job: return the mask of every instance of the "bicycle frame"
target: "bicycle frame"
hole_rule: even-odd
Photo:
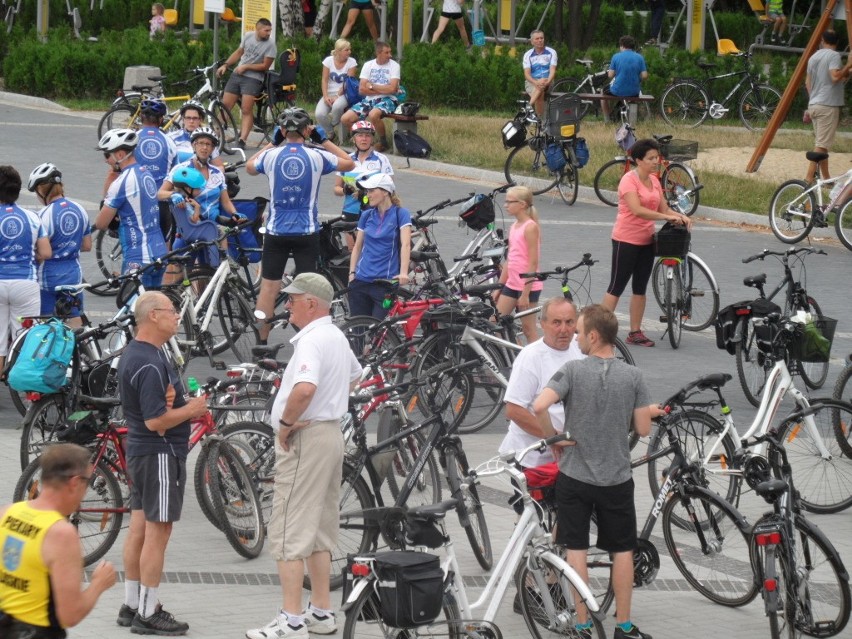
[[[722,100],[720,104],[725,107],[734,95],[735,95],[746,85],[756,86],[756,82],[750,70],[746,69],[738,71],[732,72],[720,75],[707,77],[700,83],[707,91],[712,103],[716,101],[715,97],[709,87],[714,81],[726,78],[738,76],[744,76]]]
[[[190,296],[184,295],[181,304],[180,317],[188,316],[190,323],[202,332],[206,332],[213,317],[215,303],[219,300],[223,288],[232,271],[228,259],[222,259],[215,272],[197,300],[192,305]],[[198,318],[201,310],[209,300],[209,304],[201,320],[201,325],[198,324]],[[182,283],[185,289],[190,286],[189,280],[185,278]]]

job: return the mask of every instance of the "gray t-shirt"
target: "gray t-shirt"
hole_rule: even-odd
[[[585,359],[568,362],[558,370],[546,385],[560,396],[565,408],[565,428],[577,445],[564,447],[559,464],[561,472],[574,479],[597,486],[615,486],[631,479],[630,456],[628,434],[634,409],[650,405],[650,396],[639,369],[614,358],[605,359],[590,355]]]
[[[840,53],[832,49],[819,49],[809,60],[807,66],[807,73],[810,78],[810,88],[809,106],[818,105],[840,107],[844,105],[844,81],[833,83],[829,70],[838,70],[844,67]]]
[[[276,46],[272,39],[260,40],[256,37],[255,32],[248,32],[243,37],[241,44],[243,50],[243,54],[238,65],[257,64],[264,62],[264,58],[275,58],[277,54]],[[244,77],[260,80],[264,80],[264,73],[257,71],[249,70],[242,73]]]

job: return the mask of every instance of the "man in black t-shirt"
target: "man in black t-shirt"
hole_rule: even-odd
[[[124,548],[125,599],[116,622],[141,634],[172,635],[185,634],[189,625],[178,621],[158,603],[158,592],[166,548],[174,522],[179,520],[183,502],[190,427],[189,420],[203,415],[207,409],[205,397],[187,397],[178,372],[162,347],[177,331],[179,316],[169,298],[160,292],[150,291],[140,296],[135,305],[136,335],[122,354],[118,370],[120,395],[128,429],[126,448],[128,472],[131,483],[131,521]]]

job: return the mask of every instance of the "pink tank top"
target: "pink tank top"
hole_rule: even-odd
[[[524,237],[524,232],[528,224],[536,222],[531,218],[522,223],[515,222],[509,230],[509,242],[507,266],[509,275],[506,284],[511,290],[522,291],[526,281],[518,276],[529,270],[529,257],[527,244]],[[535,281],[531,286],[531,291],[539,291],[543,289],[543,282]],[[540,253],[540,235],[539,237],[539,255]]]

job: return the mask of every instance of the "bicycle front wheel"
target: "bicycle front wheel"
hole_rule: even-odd
[[[238,142],[240,131],[236,124],[233,115],[224,105],[220,100],[213,100],[207,108],[211,115],[211,121],[214,119],[221,125],[223,134],[221,139],[221,143],[222,148],[227,148],[230,143]]]
[[[425,438],[419,431],[408,435],[405,439],[397,441],[395,454],[390,463],[387,475],[388,484],[392,497],[396,502],[423,450]],[[413,507],[439,503],[441,499],[441,475],[434,455],[430,455],[404,500],[406,506]],[[377,434],[377,442],[395,436],[401,430],[414,425],[401,423],[395,410],[386,409],[381,413]]]
[[[847,249],[852,250],[852,199],[849,199],[846,203],[840,210],[836,212],[835,223],[836,234],[840,240]]]
[[[681,212],[685,215],[690,216],[696,211],[699,204],[700,192],[694,190],[696,186],[696,181],[693,172],[684,164],[677,162],[671,162],[664,171],[661,179],[665,197],[670,207]]]
[[[221,437],[229,443],[235,451],[239,453],[251,475],[259,498],[264,522],[268,523],[271,515],[275,465],[274,433],[271,427],[265,422],[252,421],[240,421],[225,425],[220,430]]]
[[[690,331],[700,331],[710,326],[717,316],[720,303],[719,293],[709,270],[701,263],[687,256],[680,269],[686,307],[683,316],[683,329]]]
[[[623,159],[613,159],[603,165],[598,171],[594,179],[594,190],[600,200],[604,203],[610,206],[618,206],[618,197],[617,193],[620,180],[631,167],[629,160]]]
[[[814,216],[817,211],[817,202],[813,192],[808,192],[809,186],[804,180],[790,180],[780,185],[773,195],[770,206],[769,215],[769,224],[774,235],[781,241],[788,244],[794,244],[802,240],[810,233],[815,221]]]
[[[123,255],[121,245],[117,233],[114,234],[109,231],[99,231],[96,236],[95,241],[95,257],[100,273],[104,279],[120,275],[123,261]],[[115,295],[116,291],[112,289],[107,289],[109,295]]]
[[[829,366],[828,362],[807,362],[797,361],[797,366],[800,376],[807,387],[815,390],[821,388],[824,384],[828,375]],[[820,307],[811,296],[807,296],[806,300],[807,304],[806,308],[802,309],[818,318],[824,317]]]
[[[767,376],[773,364],[770,358],[758,347],[757,336],[751,323],[745,317],[740,326],[741,334],[737,340],[735,347],[736,366],[738,377],[746,399],[755,407],[759,407]]]
[[[660,100],[661,115],[668,124],[674,126],[680,125],[690,127],[696,127],[703,123],[708,115],[708,109],[710,102],[706,92],[699,84],[691,81],[674,83],[665,89]]]
[[[671,268],[672,278],[666,278],[665,287],[665,308],[668,338],[673,349],[679,348],[682,332],[682,319],[681,300],[683,296],[679,267]]]
[[[779,104],[781,99],[781,94],[772,87],[765,85],[759,85],[746,91],[742,96],[739,103],[739,116],[745,127],[751,131],[759,130],[765,128]]]
[[[565,204],[570,206],[575,203],[578,195],[579,185],[579,179],[577,169],[569,163],[564,168],[560,173],[557,183],[557,188],[561,198]]]
[[[538,195],[547,192],[555,186],[559,180],[559,173],[551,171],[547,164],[544,153],[544,137],[530,139],[523,145],[512,150],[507,158],[504,168],[505,179],[513,185],[527,186],[532,190],[534,195]]]
[[[59,393],[44,396],[30,406],[23,421],[19,456],[22,471],[35,459],[40,456],[45,445],[56,440],[57,431],[64,427],[67,412],[64,394]]]
[[[778,436],[785,446],[791,467],[794,484],[800,495],[802,506],[810,512],[822,514],[839,512],[852,506],[852,458],[844,455],[837,437],[837,428],[842,424],[846,433],[852,421],[852,404],[830,399],[820,399],[811,404],[814,411],[809,417],[791,416],[778,428]],[[829,455],[823,456],[820,448],[825,449]],[[811,418],[813,422],[813,431],[808,422]]]
[[[687,487],[684,495],[675,494],[665,505],[662,515],[662,523],[666,546],[678,569],[691,586],[704,596],[715,603],[732,607],[742,606],[753,600],[758,593],[750,558],[750,541],[745,531],[749,525],[732,506],[708,490]],[[678,522],[686,522],[685,526]]]
[[[478,494],[477,486],[473,483],[466,489],[462,490],[461,483],[466,478],[469,470],[467,459],[463,450],[451,448],[448,452],[446,460],[447,478],[452,498],[459,500],[457,511],[460,523],[464,528],[475,557],[482,568],[489,571],[493,564],[493,555],[489,533],[483,507]]]

